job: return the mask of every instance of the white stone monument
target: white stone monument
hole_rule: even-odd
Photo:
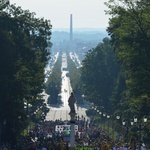
[[[76,100],[74,95],[72,91],[71,94],[68,100],[68,102],[70,109],[70,113],[69,114],[71,118],[70,121],[71,125],[71,129],[69,130],[71,130],[70,137],[70,150],[74,150],[75,148],[75,117],[76,113],[75,108],[75,104]]]

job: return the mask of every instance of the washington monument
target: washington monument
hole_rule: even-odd
[[[72,43],[73,39],[73,25],[72,14],[70,14],[70,43]]]

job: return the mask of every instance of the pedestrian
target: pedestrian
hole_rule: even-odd
[[[47,150],[47,149],[44,145],[41,150]]]

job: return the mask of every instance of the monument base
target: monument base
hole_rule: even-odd
[[[71,120],[70,121],[71,124],[75,124],[75,121]]]
[[[76,113],[75,112],[71,112],[69,113],[70,117],[70,123],[75,123],[75,117]]]
[[[69,113],[71,120],[70,118],[71,128],[70,141],[70,146],[69,150],[74,150],[75,148],[75,127],[74,129],[75,123],[75,117],[76,113],[75,112],[71,112]]]

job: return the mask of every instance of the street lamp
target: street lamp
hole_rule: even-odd
[[[99,114],[101,115],[102,113],[100,110]]]
[[[109,121],[110,115],[107,115],[108,121],[108,135],[109,133]]]
[[[18,116],[18,119],[21,119],[21,116]]]
[[[103,114],[104,118],[106,115],[104,112]]]
[[[129,124],[129,121],[127,121],[123,120],[122,123],[122,125],[126,127],[126,137],[127,147],[128,149],[129,136],[128,138],[129,133],[129,129],[130,125],[132,126],[134,124],[132,120]]]
[[[140,146],[140,150],[141,150],[142,138],[142,130],[143,128],[142,121],[138,121],[138,119],[135,115],[134,117],[134,121],[135,125],[138,125],[139,131],[139,138]],[[143,119],[144,125],[147,121],[147,117],[145,115]]]
[[[143,120],[146,124],[147,120],[147,118],[148,117],[144,116]]]
[[[103,113],[102,116],[103,127],[103,131],[105,128],[105,119],[106,113]]]
[[[116,116],[116,119],[119,120],[120,118],[120,116]]]
[[[147,122],[147,118],[148,117],[144,116],[143,121],[145,124]],[[137,123],[138,121],[137,117],[135,116],[134,118],[134,122]]]
[[[108,120],[110,117],[110,115],[107,115]]]

